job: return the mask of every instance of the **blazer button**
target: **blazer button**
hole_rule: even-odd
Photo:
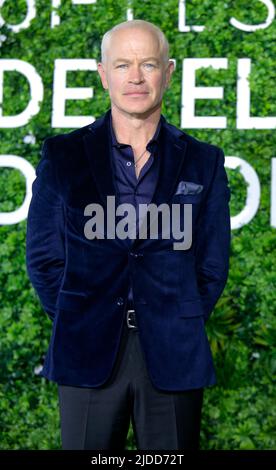
[[[124,301],[122,297],[119,297],[117,300],[117,305],[121,306],[124,305]]]
[[[130,255],[135,258],[143,257],[144,255],[141,253],[130,252]]]

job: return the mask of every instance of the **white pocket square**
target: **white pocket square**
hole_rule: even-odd
[[[178,194],[184,195],[186,195],[191,194],[189,195],[197,194],[201,192],[203,188],[203,185],[197,184],[193,182],[185,181],[180,181],[178,184],[176,192],[175,191],[174,195],[180,195]]]

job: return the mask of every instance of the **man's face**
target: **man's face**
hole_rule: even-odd
[[[159,47],[159,42],[153,33],[144,30],[136,29],[116,31],[112,37],[111,44],[107,52],[105,64],[98,63],[98,71],[100,75],[103,87],[108,89],[112,105],[117,107],[121,111],[130,115],[135,116],[147,115],[156,109],[160,107],[165,89],[169,82],[174,66],[172,60],[166,64],[162,61],[162,52]]]

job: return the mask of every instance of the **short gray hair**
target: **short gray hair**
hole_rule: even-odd
[[[160,28],[153,24],[147,21],[143,20],[135,19],[137,20],[131,20],[120,23],[116,25],[111,29],[104,34],[102,39],[101,46],[101,61],[102,63],[106,62],[106,52],[110,44],[110,41],[113,33],[119,30],[127,29],[132,28],[138,28],[146,30],[151,32],[155,34],[155,35],[159,41],[159,45],[162,52],[164,63],[167,63],[169,59],[169,44],[166,37]]]

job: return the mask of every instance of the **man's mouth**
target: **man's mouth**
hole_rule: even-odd
[[[129,93],[125,93],[125,95],[135,95],[139,96],[140,95],[145,95],[149,93],[147,92],[131,92]]]

